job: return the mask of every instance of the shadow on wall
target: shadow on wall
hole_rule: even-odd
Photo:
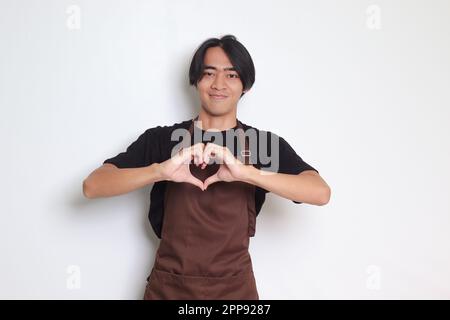
[[[187,108],[188,113],[192,119],[199,113],[200,109],[200,101],[197,90],[194,86],[190,86],[189,81],[189,71],[191,60],[193,56],[196,49],[196,45],[191,48],[187,48],[180,54],[174,55],[172,61],[175,62],[173,66],[170,71],[172,75],[171,79],[178,79],[177,86],[176,86],[182,94],[184,99],[182,103],[173,102],[177,104],[174,108]],[[186,110],[180,110],[182,112]]]
[[[145,264],[130,272],[129,281],[126,285],[129,288],[134,288],[132,299],[142,299],[145,289],[147,276],[149,275],[153,266],[156,253],[160,241],[155,234],[148,219],[148,215],[150,204],[150,192],[153,184],[147,186],[123,195],[104,198],[88,199],[83,196],[82,189],[82,177],[74,183],[76,187],[70,186],[71,192],[66,192],[65,196],[71,209],[66,221],[72,225],[68,228],[85,228],[89,229],[88,226],[95,225],[95,228],[101,225],[102,221],[120,220],[123,214],[131,215],[131,225],[139,224],[138,229],[129,229],[130,225],[124,226],[124,235],[130,234],[127,230],[133,231],[140,230],[145,236],[136,235],[136,238],[147,238],[147,242],[141,246],[149,248],[145,252]],[[116,231],[104,228],[104,232],[109,236]],[[128,210],[111,210],[111,208],[127,208],[131,208]],[[94,261],[99,257],[93,257]],[[87,256],[86,259],[91,260]]]

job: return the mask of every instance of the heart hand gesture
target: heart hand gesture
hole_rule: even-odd
[[[221,181],[230,182],[243,180],[245,169],[245,165],[235,157],[227,147],[223,147],[213,143],[207,143],[207,146],[203,143],[198,143],[181,150],[173,157],[161,163],[162,174],[165,180],[177,182],[186,182],[197,186],[204,191],[210,185],[216,182]],[[192,175],[189,166],[192,160],[196,166],[200,166],[202,170],[207,166],[215,163],[219,164],[219,169],[212,175],[207,178],[204,182]],[[214,162],[210,163],[213,158]]]
[[[242,162],[235,158],[229,149],[225,146],[223,147],[213,143],[208,143],[205,148],[203,154],[203,159],[204,163],[209,164],[210,159],[214,158],[218,160],[216,162],[220,164],[219,170],[214,174],[206,179],[203,184],[205,189],[210,185],[216,182],[221,181],[229,182],[236,181],[242,181],[244,174],[245,166]]]
[[[192,175],[189,168],[189,165],[193,159],[196,165],[202,164],[204,144],[202,143],[198,143],[189,147],[181,149],[178,153],[171,158],[165,161],[160,164],[161,168],[161,172],[163,176],[164,180],[172,181],[177,182],[185,182],[190,183],[204,190],[204,186],[202,181]]]

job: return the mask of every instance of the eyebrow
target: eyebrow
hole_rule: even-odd
[[[225,71],[235,71],[237,70],[233,67],[227,67],[222,69]],[[210,69],[217,70],[217,68],[213,66],[209,65],[205,65],[204,69],[207,70],[205,69]]]

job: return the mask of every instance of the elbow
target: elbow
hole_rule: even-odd
[[[88,179],[85,179],[82,186],[83,194],[86,198],[91,199],[95,198],[94,197],[92,191],[92,187],[88,181]]]
[[[329,186],[324,186],[320,191],[318,197],[317,205],[320,206],[326,205],[330,200],[331,194],[331,190]]]
[[[323,187],[322,187],[318,190],[317,190],[312,194],[311,195],[311,199],[307,200],[306,201],[305,198],[303,198],[294,199],[292,200],[298,203],[307,203],[313,205],[322,206],[326,205],[329,201],[331,196],[331,189],[327,186]]]

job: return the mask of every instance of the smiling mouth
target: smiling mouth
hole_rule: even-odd
[[[223,100],[227,98],[227,96],[223,95],[210,95],[212,94],[209,95],[212,99],[217,100]]]

